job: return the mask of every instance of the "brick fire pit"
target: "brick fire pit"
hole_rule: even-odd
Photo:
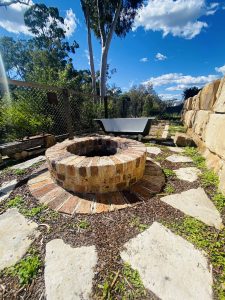
[[[118,137],[100,136],[102,137],[94,137],[76,138],[70,141],[67,140],[52,147],[46,151],[48,166],[51,176],[58,185],[69,191],[81,193],[103,193],[119,191],[127,189],[133,184],[143,177],[145,168],[146,154],[146,148],[143,144],[136,141]]]
[[[146,149],[144,145],[138,142],[120,137],[100,136],[96,137],[75,138],[74,140],[67,140],[54,146],[46,151],[47,163],[34,173],[28,184],[31,194],[42,203],[59,212],[72,215],[77,214],[90,214],[106,212],[127,208],[136,205],[142,201],[146,201],[161,191],[165,181],[165,177],[160,167],[148,157],[146,159]]]

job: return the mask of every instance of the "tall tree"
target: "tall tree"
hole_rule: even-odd
[[[192,97],[198,94],[201,89],[197,88],[199,87],[193,86],[195,87],[187,88],[183,91],[183,99],[185,100],[189,98],[190,97]]]
[[[114,32],[118,37],[125,37],[127,33],[131,30],[134,19],[137,13],[138,7],[139,9],[145,0],[93,0],[92,3],[92,8],[89,12],[90,22],[90,26],[101,43],[101,56],[100,79],[100,96],[104,97],[106,95],[107,67],[108,54]]]
[[[93,95],[97,94],[96,81],[96,76],[94,63],[94,59],[92,43],[91,29],[90,16],[91,13],[89,13],[93,10],[91,1],[89,0],[81,0],[81,4],[85,19],[87,30],[87,36],[89,55],[89,59],[90,67],[92,82],[92,91]],[[96,98],[95,95],[93,99],[95,102]]]

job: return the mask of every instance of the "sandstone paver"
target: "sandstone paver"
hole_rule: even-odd
[[[147,147],[147,153],[157,155],[161,153],[161,149],[157,147],[151,146],[153,147]]]
[[[125,245],[125,249],[121,254],[122,259],[126,262],[130,264],[132,268],[138,270],[145,287],[151,291],[162,300],[176,300],[180,299],[185,300],[198,300],[200,299],[209,300],[213,299],[212,290],[213,279],[212,278],[212,268],[208,264],[207,259],[201,251],[195,249],[193,245],[181,237],[176,235],[159,223],[154,222],[149,229],[129,241]]]
[[[168,147],[170,146],[166,147],[171,151],[177,153],[183,153],[184,151],[185,150],[179,147]]]
[[[34,222],[28,221],[23,215],[18,212],[18,210],[13,208],[8,210],[0,216],[0,271],[7,267],[11,266],[18,262],[24,255],[28,249],[35,238],[39,236],[39,232],[37,230],[38,225]]]
[[[166,196],[161,198],[161,202],[162,201],[166,203],[188,215],[194,217],[199,220],[210,226],[213,226],[218,229],[222,229],[223,226],[222,221],[220,214],[214,205],[205,192],[203,188],[198,188],[196,189],[191,189],[187,191],[180,193]]]
[[[45,278],[46,296],[47,300],[59,300],[63,299],[70,300],[85,300],[90,299],[90,296],[92,288],[92,282],[94,275],[94,268],[97,262],[97,254],[95,246],[73,248],[69,245],[65,244],[62,239],[55,239],[46,244],[45,271]]]
[[[166,160],[174,163],[189,163],[194,161],[189,157],[175,154],[173,155],[172,155],[166,158]]]
[[[38,163],[46,160],[45,156],[40,156],[36,157],[32,159],[26,161],[16,165],[12,166],[11,169],[17,169],[24,170],[30,167],[36,163]]]
[[[174,171],[179,179],[182,180],[190,182],[193,182],[197,180],[199,175],[201,174],[201,171],[195,167],[189,167],[185,168],[180,168]]]
[[[6,199],[10,196],[11,193],[14,189],[17,183],[17,181],[15,178],[14,180],[5,182],[1,185],[0,190],[0,202]]]

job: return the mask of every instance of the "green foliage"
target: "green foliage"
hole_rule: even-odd
[[[171,184],[167,184],[164,190],[165,193],[167,194],[171,194],[175,193],[175,189]]]
[[[205,160],[200,153],[199,153],[197,148],[191,147],[185,147],[185,149],[183,150],[185,150],[184,154],[192,158],[193,159],[193,163],[195,164],[197,168],[204,170],[206,169]]]
[[[181,125],[170,125],[169,127],[169,131],[170,135],[175,135],[176,131],[177,132],[185,133],[187,131],[186,127],[185,127]]]
[[[183,99],[185,100],[189,98],[190,97],[192,97],[198,94],[201,89],[197,88],[199,87],[193,86],[195,87],[187,88],[183,91]]]
[[[213,172],[215,171],[209,170],[204,170],[204,172],[202,172],[201,177],[200,175],[202,185],[205,187],[209,187],[212,186],[216,188],[217,188],[219,184],[219,180],[218,176]]]
[[[176,174],[172,169],[164,168],[163,171],[167,178],[168,177],[172,177],[176,176]]]
[[[213,198],[212,199],[216,206],[219,211],[222,211],[224,209],[225,205],[225,197],[222,193],[218,192],[213,196]]]
[[[15,175],[23,175],[27,172],[25,170],[21,169],[14,169],[13,172]]]
[[[32,282],[32,281],[37,275],[38,271],[40,268],[42,264],[39,256],[34,252],[18,262],[14,267],[8,269],[7,273],[11,274],[13,276],[17,276],[21,285],[26,285]]]
[[[130,265],[126,263],[123,266],[122,270],[115,273],[111,273],[107,279],[103,284],[104,285],[99,285],[99,287],[102,291],[101,299],[107,300],[111,300],[116,299],[116,295],[119,295],[120,299],[128,299],[132,300],[139,299],[143,299],[146,295],[147,294],[139,274],[137,270],[132,269]]]
[[[90,223],[86,220],[83,220],[79,221],[79,223],[77,225],[78,228],[83,229],[88,229],[90,227]]]
[[[202,249],[209,255],[210,261],[217,271],[215,272],[217,279],[215,285],[215,289],[218,295],[218,299],[222,300],[225,299],[225,291],[223,287],[225,280],[225,255],[224,251],[225,243],[225,229],[216,232],[216,231],[211,229],[206,225],[199,221],[193,218],[189,217],[185,217],[182,221],[177,222],[173,222],[165,224],[168,228],[170,228],[178,234],[182,236],[189,241],[199,248]]]
[[[14,207],[18,208],[22,206],[23,204],[24,206],[24,201],[22,197],[23,196],[17,195],[16,197],[10,200],[6,203],[6,207],[9,208]]]
[[[149,226],[147,224],[143,224],[140,222],[140,218],[138,217],[134,217],[131,221],[130,225],[133,227],[137,228],[140,232],[142,232],[148,228]]]

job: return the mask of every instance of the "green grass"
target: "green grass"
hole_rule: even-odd
[[[140,221],[140,218],[139,217],[135,217],[131,220],[130,225],[131,227],[135,227],[136,228],[141,232],[142,232],[148,228],[150,227],[146,224],[142,224]]]
[[[170,125],[169,127],[169,131],[170,135],[175,135],[176,132],[186,133],[187,130],[185,126],[179,125]]]
[[[215,171],[209,170],[204,170],[204,173],[203,171],[200,177],[201,181],[201,182],[203,186],[204,187],[208,187],[212,186],[218,188],[219,183],[219,179],[217,175],[213,172]]]
[[[42,204],[41,204],[37,206],[32,208],[28,208],[22,196],[18,195],[14,198],[5,203],[6,208],[18,208],[21,214],[22,213],[24,216],[29,217],[33,217],[39,214],[46,209],[46,206]]]
[[[88,229],[90,227],[90,223],[86,220],[82,220],[78,222],[80,223],[76,224],[78,225],[76,226],[80,229]]]
[[[8,269],[6,271],[7,274],[18,277],[20,285],[25,285],[30,284],[35,277],[36,277],[39,270],[42,264],[39,255],[36,253],[34,252],[29,255],[18,262],[15,266]]]
[[[101,289],[102,293],[100,299],[105,300],[110,300],[119,299],[126,300],[143,299],[146,295],[147,294],[139,274],[137,270],[132,269],[130,265],[126,263],[123,266],[122,270],[119,272],[114,272],[110,274],[108,278],[104,281],[103,285],[101,285],[97,286]],[[114,295],[119,295],[119,298],[118,298]]]
[[[225,206],[225,195],[221,194],[223,193],[217,192],[212,198],[213,201],[219,211],[222,212]]]
[[[179,235],[183,237],[193,244],[198,248],[204,250],[208,255],[210,261],[216,270],[216,279],[214,288],[218,296],[218,299],[223,300],[225,299],[225,291],[223,287],[225,280],[225,229],[220,231],[216,231],[199,221],[193,218],[189,217],[185,217],[182,221],[167,223],[165,223],[166,226]]]
[[[164,192],[167,194],[171,194],[175,193],[175,188],[171,185],[169,184],[168,183],[164,189]]]
[[[176,174],[172,169],[164,168],[163,171],[166,177],[169,178],[167,177],[172,177],[176,176]]]
[[[26,170],[16,169],[14,169],[13,172],[14,175],[24,175],[26,172]]]
[[[191,147],[185,147],[184,150],[184,154],[192,158],[193,159],[193,163],[194,163],[196,167],[202,170],[205,170],[206,168],[205,160],[202,156],[198,151],[197,148]]]

